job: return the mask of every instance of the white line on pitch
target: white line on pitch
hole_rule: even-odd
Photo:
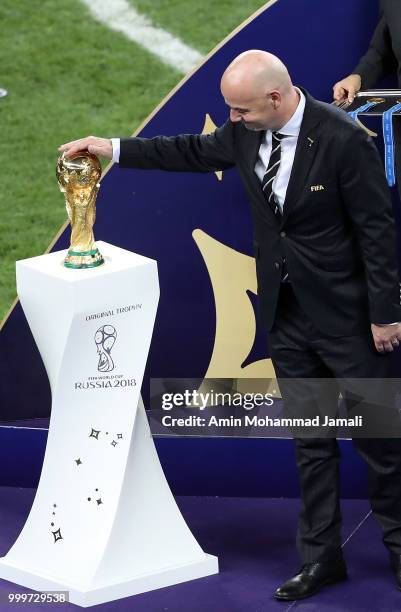
[[[124,34],[131,40],[137,43],[166,63],[185,74],[203,59],[200,53],[166,31],[153,25],[150,19],[140,14],[125,0],[81,0],[88,8],[94,18],[110,28]]]

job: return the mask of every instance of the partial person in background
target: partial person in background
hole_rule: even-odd
[[[342,101],[346,99],[350,102],[354,101],[355,96],[361,89],[366,90],[375,86],[378,80],[397,71],[398,86],[401,90],[401,0],[381,0],[379,21],[374,32],[367,51],[362,57],[350,75],[336,83],[333,88],[335,101]],[[395,156],[396,172],[398,189],[401,199],[401,117],[394,117],[394,138],[396,152]]]

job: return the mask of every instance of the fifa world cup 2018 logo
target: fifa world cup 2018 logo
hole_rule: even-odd
[[[98,372],[109,372],[113,370],[115,366],[111,355],[111,351],[115,343],[117,336],[116,329],[111,325],[104,325],[97,330],[94,337],[99,357],[98,366]]]

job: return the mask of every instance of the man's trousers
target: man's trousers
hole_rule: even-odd
[[[299,305],[290,284],[282,284],[274,327],[269,335],[269,349],[284,401],[287,405],[286,416],[313,416],[315,412],[314,399],[306,397],[310,381],[322,379],[323,399],[326,404],[321,412],[335,417],[338,404],[338,381],[350,379],[378,380],[372,387],[373,392],[383,384],[379,381],[395,375],[392,370],[393,353],[381,354],[376,350],[370,328],[366,330],[366,334],[333,338],[320,332]],[[339,447],[334,435],[328,435],[326,429],[326,437],[304,437],[294,434],[295,449],[301,490],[301,506],[297,536],[297,546],[302,563],[341,557],[341,516],[339,500]],[[352,437],[354,445],[367,464],[370,500],[373,513],[383,530],[383,541],[390,551],[401,555],[401,437],[381,438]],[[377,414],[379,409],[373,400],[372,414]],[[291,386],[291,378],[295,385]]]

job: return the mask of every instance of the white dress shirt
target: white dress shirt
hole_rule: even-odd
[[[275,200],[282,212],[295,155],[296,146],[305,108],[305,97],[301,90],[295,88],[300,95],[300,99],[297,108],[292,116],[286,124],[278,131],[286,136],[281,142],[281,160],[278,171],[272,185]],[[254,170],[261,182],[269,162],[272,148],[272,130],[267,130],[265,136],[259,149],[258,158]]]
[[[112,148],[113,151],[112,156],[112,161],[116,163],[119,163],[120,153],[120,138],[111,138]]]

